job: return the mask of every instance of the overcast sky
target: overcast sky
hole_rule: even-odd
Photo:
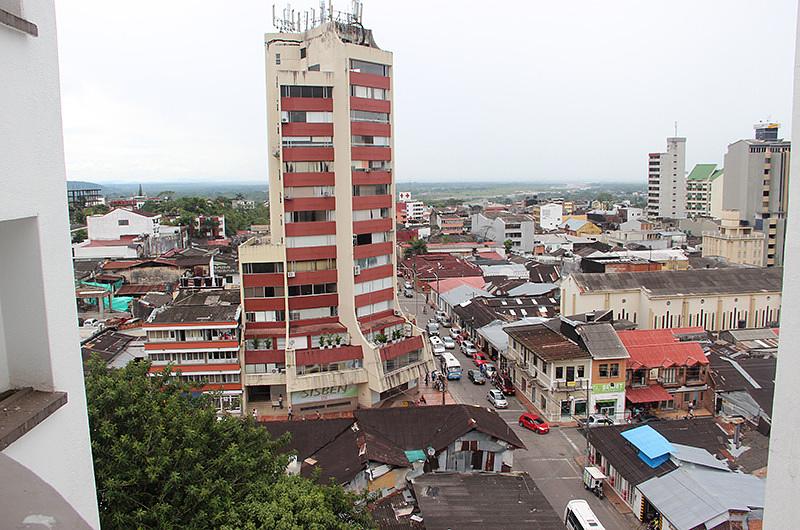
[[[372,30],[379,46],[394,52],[396,177],[402,181],[646,181],[647,152],[663,150],[677,120],[679,135],[687,137],[687,170],[695,163],[721,163],[727,144],[752,135],[752,124],[766,118],[782,122],[783,136],[789,137],[794,46],[795,0],[605,0],[490,2],[483,1],[365,0],[364,25]],[[273,31],[270,1],[140,0],[131,3],[102,0],[61,1],[57,2],[67,171],[69,179],[110,182],[199,181],[267,181],[263,33]],[[293,8],[318,7],[318,1],[294,1]],[[350,1],[339,1],[334,8],[347,8]]]

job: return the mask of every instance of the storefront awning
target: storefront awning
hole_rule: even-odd
[[[653,385],[647,387],[626,389],[626,399],[633,403],[647,403],[665,401],[673,399],[673,396],[660,385]]]

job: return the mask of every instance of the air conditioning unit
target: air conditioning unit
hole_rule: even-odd
[[[292,271],[288,271],[287,274],[287,278],[294,278],[296,276],[296,272]]]
[[[289,118],[287,117],[282,117],[281,119],[281,123],[289,123]]]
[[[402,312],[399,310],[394,310],[394,315],[399,317],[403,316]]]
[[[354,275],[360,275],[361,273],[361,267],[357,265],[355,266],[354,267]]]

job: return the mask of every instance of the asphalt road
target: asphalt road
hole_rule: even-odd
[[[579,429],[572,427],[551,427],[551,431],[545,435],[537,434],[518,426],[519,415],[527,409],[512,395],[508,399],[509,408],[497,410],[525,444],[528,450],[515,451],[513,470],[528,472],[558,514],[562,514],[568,502],[574,499],[585,499],[606,529],[639,529],[638,521],[631,515],[621,515],[609,501],[599,499],[584,489],[582,481],[582,470],[575,458],[586,453],[586,440]],[[463,355],[458,345],[455,350],[450,350],[462,364],[464,376],[461,380],[449,381],[448,390],[457,403],[491,406],[487,400],[487,394],[492,385],[474,385],[466,376],[466,371],[476,367],[471,359]],[[418,325],[423,328],[436,311],[429,307],[423,314],[424,296],[416,292],[415,298],[400,298],[402,308],[410,316],[416,317]],[[441,335],[449,334],[450,328],[441,327]]]

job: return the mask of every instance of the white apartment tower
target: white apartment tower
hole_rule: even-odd
[[[647,214],[649,218],[667,218],[680,219],[686,217],[686,188],[685,155],[686,138],[678,137],[669,137],[667,141],[667,152],[649,154],[648,177],[648,191]]]
[[[324,414],[374,406],[416,387],[433,364],[419,329],[404,319],[396,299],[394,168],[393,161],[392,53],[377,47],[370,31],[363,28],[358,14],[325,13],[302,32],[297,21],[278,21],[281,33],[266,35],[270,215],[271,231],[269,238],[252,239],[240,247],[245,318],[244,385],[247,410],[262,416],[281,415],[291,405],[295,416]]]

